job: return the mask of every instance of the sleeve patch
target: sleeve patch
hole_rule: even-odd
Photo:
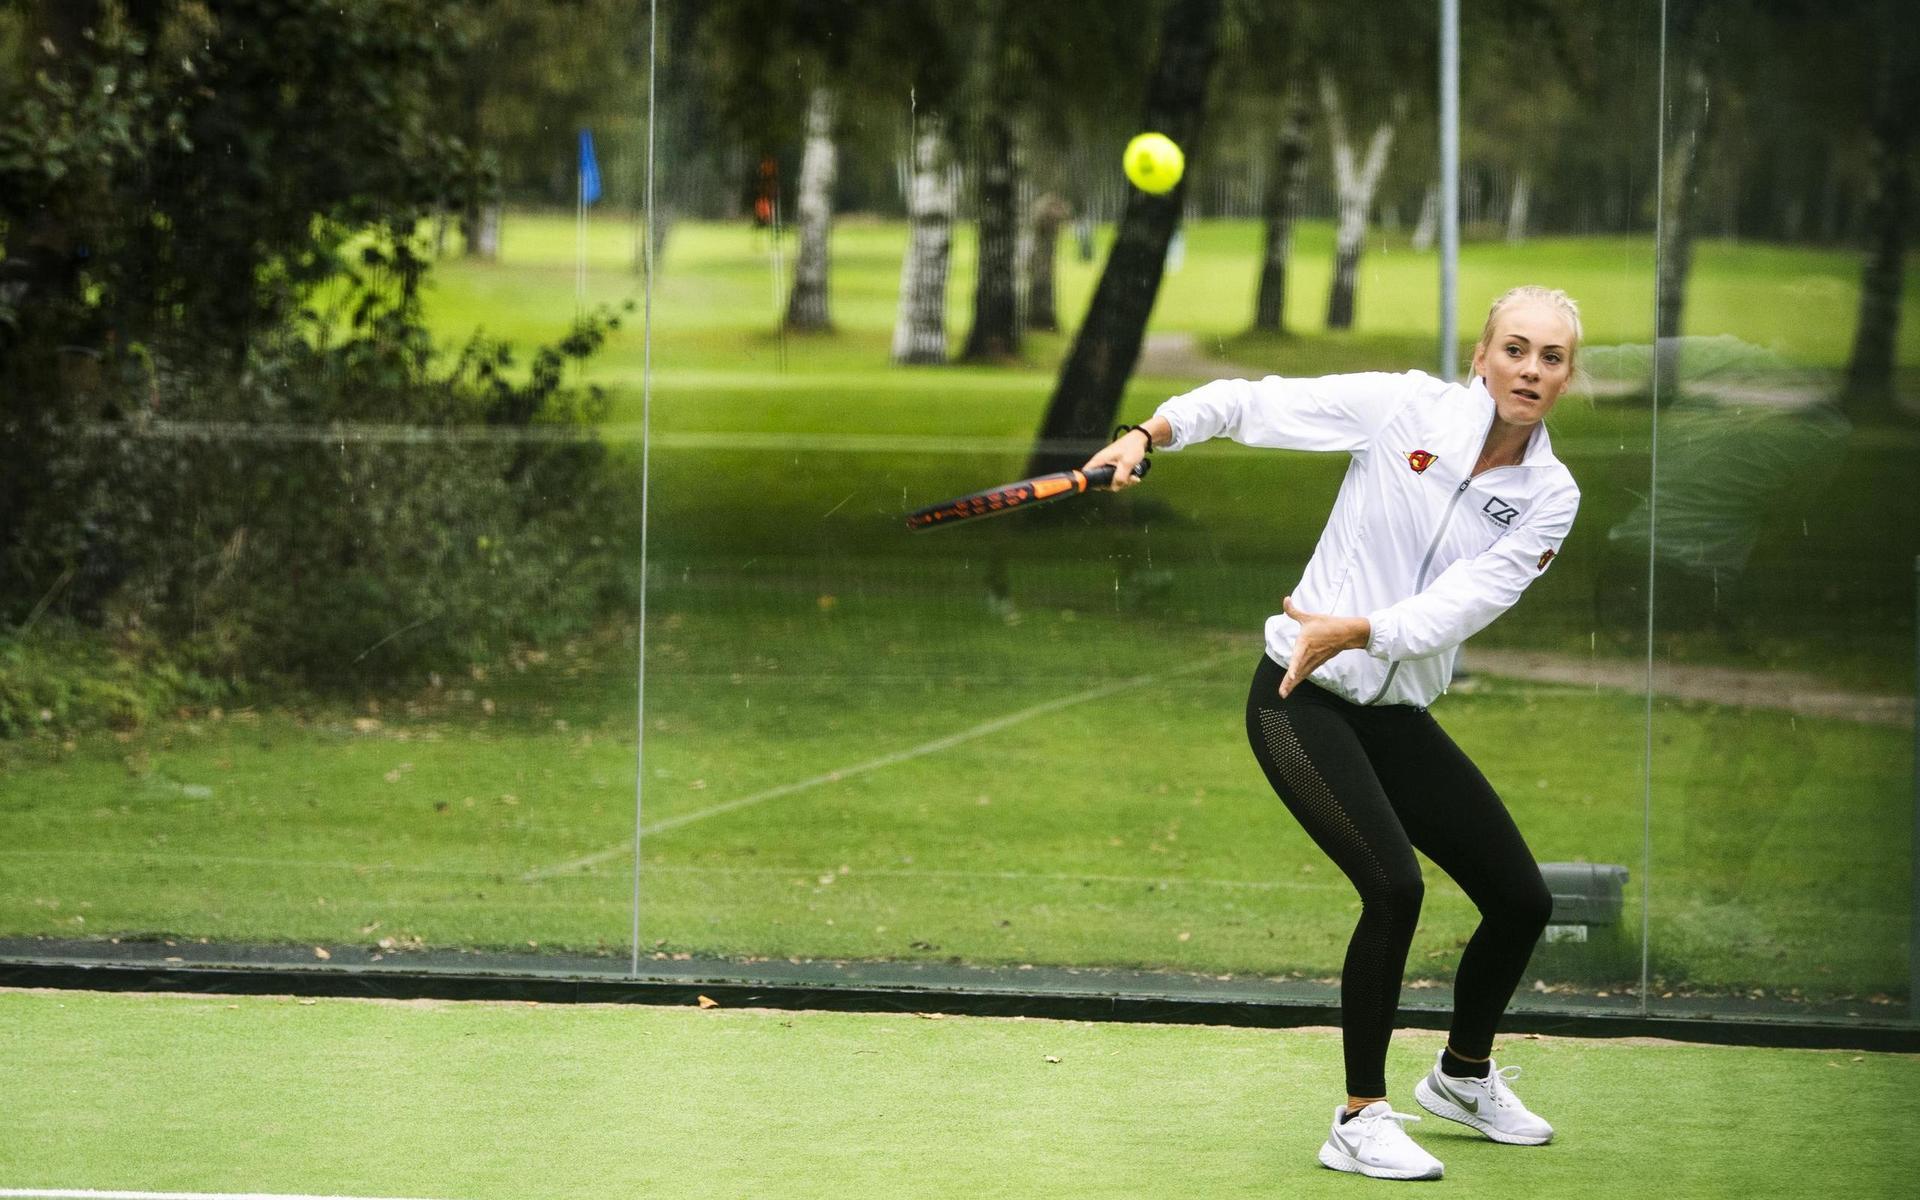
[[[1550,548],[1543,553],[1538,560],[1537,567],[1537,571],[1544,571],[1548,565],[1556,556],[1556,551]]]

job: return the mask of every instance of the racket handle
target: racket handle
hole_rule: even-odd
[[[1086,485],[1089,490],[1111,487],[1116,469],[1112,465],[1107,465],[1089,469],[1083,472],[1086,479]],[[1144,458],[1132,469],[1131,476],[1136,479],[1144,478],[1150,468],[1150,460]]]

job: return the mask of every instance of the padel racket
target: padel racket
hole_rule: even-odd
[[[1076,469],[1029,478],[942,502],[913,512],[905,518],[909,531],[922,531],[962,521],[992,516],[1109,486],[1113,480],[1114,466],[1103,466],[1087,470]],[[1144,459],[1132,471],[1134,478],[1144,478],[1151,464]]]

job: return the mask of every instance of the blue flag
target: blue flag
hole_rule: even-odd
[[[601,197],[601,180],[591,130],[581,129],[579,135],[579,163],[580,195],[583,204],[591,205]]]

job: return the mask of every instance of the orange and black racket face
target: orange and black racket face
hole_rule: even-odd
[[[1025,479],[947,501],[915,511],[906,518],[908,530],[920,531],[968,520],[991,516],[1107,486],[1112,482],[1113,468],[1107,465],[1087,471],[1071,470]],[[1144,460],[1133,472],[1137,477],[1145,474],[1147,464]]]

